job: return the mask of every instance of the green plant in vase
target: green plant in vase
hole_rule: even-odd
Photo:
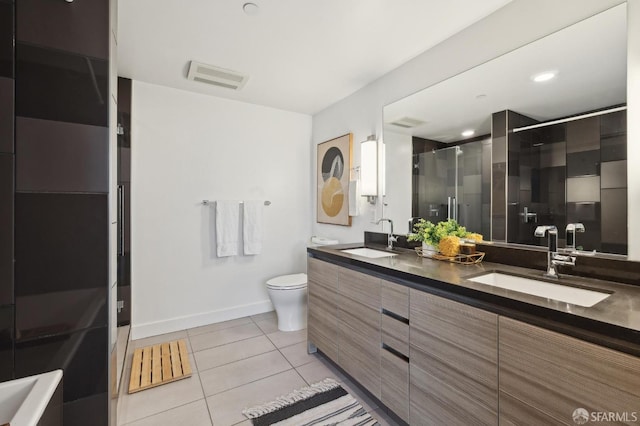
[[[455,236],[460,238],[464,238],[470,234],[465,227],[460,225],[453,218],[446,221],[441,221],[436,224],[421,218],[413,227],[414,233],[409,234],[408,241],[420,241],[423,245],[423,255],[428,257],[430,252],[437,253],[439,244],[442,239],[449,236]]]

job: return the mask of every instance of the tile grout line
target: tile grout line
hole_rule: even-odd
[[[210,407],[206,400],[207,398],[202,381],[202,380],[199,367],[195,356],[195,352],[192,352],[194,364],[195,364],[195,368],[197,372],[201,390],[209,418],[211,425],[213,426],[213,419]],[[191,344],[189,336],[187,332],[187,339],[189,339],[189,344]]]
[[[258,378],[249,382],[238,385],[213,394],[209,396],[205,395],[205,399],[236,389],[259,381],[265,379],[287,372],[291,370],[296,370],[293,368],[289,369],[288,369],[271,374],[268,375],[263,377]]]
[[[253,358],[274,352],[278,351],[277,347],[276,349],[268,350],[268,351],[253,355],[248,356],[244,358],[222,364],[221,365],[209,368],[203,369],[202,372],[206,372],[214,369],[226,366],[240,362]],[[288,362],[288,360],[283,356],[286,361]]]
[[[187,329],[186,330],[189,337],[194,337],[199,336],[203,334],[211,333],[220,331],[227,330],[238,327],[245,326],[252,323],[250,322],[252,321],[247,321],[247,322],[226,327],[220,328],[214,330],[208,331],[204,331],[200,333],[194,334],[193,335],[189,334],[189,330],[192,330],[196,328],[205,327],[209,327],[213,325],[219,324],[221,323],[215,323],[202,326],[195,327]],[[231,321],[235,321],[243,318],[239,318],[234,320],[229,320]]]
[[[218,345],[210,347],[205,348],[195,351],[192,350],[192,353],[201,352],[208,350],[214,349],[233,344],[252,339],[262,336],[258,335],[241,339],[234,341],[232,341]],[[268,340],[267,336],[263,334],[263,336],[267,337]]]
[[[121,423],[123,424],[118,423],[118,426],[129,426],[135,423],[148,418],[151,417],[176,409],[186,406],[202,400],[206,402],[206,398],[200,398],[171,408],[147,415],[143,417],[139,418],[127,423]]]
[[[218,345],[204,348],[197,350],[198,351],[193,350],[193,346],[192,348],[192,351],[193,353],[215,348],[229,344],[238,342],[250,339],[257,337],[259,337],[259,335],[254,335],[256,336],[252,336],[233,341],[228,342],[223,344]]]

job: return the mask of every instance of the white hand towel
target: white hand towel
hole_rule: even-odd
[[[217,257],[233,256],[238,254],[239,212],[239,201],[216,201],[216,231]]]
[[[359,216],[359,202],[360,198],[358,180],[351,180],[349,183],[349,216]]]
[[[247,255],[256,255],[261,253],[262,247],[263,223],[263,211],[264,201],[251,200],[249,201],[244,201],[243,218],[243,232],[244,254]]]

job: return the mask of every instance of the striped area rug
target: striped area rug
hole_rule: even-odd
[[[281,426],[330,425],[353,426],[374,426],[379,424],[374,418],[370,416],[360,404],[334,380],[328,378],[322,381],[292,392],[288,395],[282,396],[271,402],[255,407],[243,410],[243,414],[252,421],[253,425],[258,426],[276,425]]]

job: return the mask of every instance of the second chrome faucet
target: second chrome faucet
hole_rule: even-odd
[[[375,224],[379,224],[383,222],[389,222],[390,226],[390,228],[388,234],[388,242],[387,249],[391,250],[392,248],[393,250],[393,242],[397,242],[397,238],[393,235],[393,222],[391,219],[385,218],[380,218]]]
[[[557,246],[558,236],[558,229],[554,226],[537,226],[533,235],[537,237],[543,237],[548,234],[547,270],[543,275],[549,278],[558,279],[559,277],[556,266],[575,266],[576,256],[560,254]],[[584,232],[585,228],[580,222],[573,224],[569,224],[566,229],[567,235],[567,247],[571,252],[575,251],[575,232]]]

